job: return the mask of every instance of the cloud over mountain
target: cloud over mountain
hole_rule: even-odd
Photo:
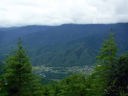
[[[12,26],[31,25],[35,24],[40,25],[56,25],[68,23],[86,24],[89,23],[111,23],[128,22],[128,0],[1,0],[0,5],[0,26]]]

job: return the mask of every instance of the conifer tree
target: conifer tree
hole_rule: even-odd
[[[4,76],[6,80],[7,85],[6,85],[8,96],[41,96],[41,94],[39,95],[37,91],[37,89],[41,89],[39,88],[37,88],[36,83],[37,85],[37,80],[35,79],[33,74],[32,73],[32,66],[29,60],[28,56],[27,56],[25,51],[20,40],[19,39],[18,46],[18,47],[14,54],[8,57],[6,61],[6,67]]]
[[[127,96],[128,95],[128,58],[128,54],[123,54],[125,55],[120,56],[117,62],[117,64],[113,70],[114,70],[114,73],[112,77],[113,81],[113,83],[111,89],[112,96],[119,96],[121,94],[127,94],[127,95],[123,95],[123,96]]]
[[[113,81],[111,77],[113,73],[113,69],[116,64],[116,58],[117,48],[114,38],[113,34],[110,34],[109,39],[104,42],[100,52],[99,56],[97,56],[97,62],[98,64],[93,75],[93,89],[94,94],[92,95],[99,96],[103,96],[107,95],[108,96],[112,96],[108,94],[111,94],[107,91],[110,90],[111,86],[111,85]]]
[[[117,46],[114,38],[114,34],[112,33],[111,33],[108,39],[109,40],[107,40],[104,42],[100,52],[99,56],[97,56],[97,58],[100,62],[101,63],[103,64],[101,65],[105,65],[109,66],[107,65],[111,63],[112,64],[115,60],[117,52]]]

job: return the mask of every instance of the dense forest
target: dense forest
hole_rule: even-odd
[[[27,55],[24,48],[23,48],[21,40],[19,40],[18,45],[16,50],[15,50],[8,56],[7,57],[5,61],[0,61],[4,63],[5,64],[1,64],[0,69],[0,96],[128,96],[128,54],[125,52],[124,54],[118,55],[118,48],[113,34],[110,34],[110,35],[107,40],[104,41],[97,57],[96,56],[96,61],[94,69],[89,73],[87,74],[74,74],[64,79],[59,81],[55,81],[45,82],[43,78],[39,76],[34,74],[30,60],[30,59]]]

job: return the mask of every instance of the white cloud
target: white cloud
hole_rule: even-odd
[[[111,23],[128,22],[128,0],[0,0],[0,26],[12,26],[31,25],[37,24],[40,25],[56,25],[68,23],[80,23],[84,24],[91,23]]]

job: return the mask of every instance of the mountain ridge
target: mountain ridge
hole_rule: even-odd
[[[35,25],[19,27],[5,28],[0,28],[0,34],[1,40],[0,38],[1,48],[5,51],[0,51],[1,55],[4,55],[7,51],[8,53],[11,48],[15,48],[16,43],[19,37],[21,37],[23,41],[24,46],[27,48],[29,55],[31,58],[33,65],[38,65],[57,66],[74,66],[79,65],[77,66],[88,65],[93,65],[95,60],[95,57],[98,53],[98,51],[102,43],[112,30],[115,34],[116,40],[118,44],[121,51],[120,50],[120,54],[128,49],[127,40],[126,41],[128,34],[128,23],[119,23],[117,24],[66,24],[58,26],[39,26]]]

